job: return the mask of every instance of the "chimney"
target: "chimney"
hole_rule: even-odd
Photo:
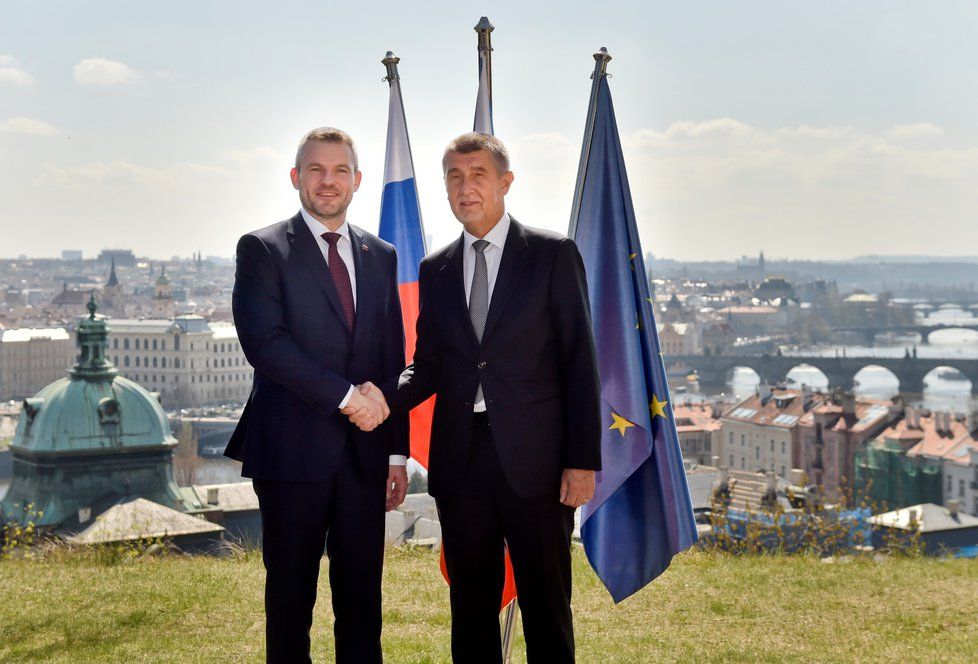
[[[219,487],[209,487],[207,490],[207,501],[208,505],[217,505],[219,502]]]
[[[719,467],[720,463],[720,457],[715,455],[710,457],[710,462],[713,467]]]
[[[768,382],[762,382],[758,384],[758,395],[763,405],[771,398],[772,394],[772,387]]]
[[[844,415],[854,415],[856,411],[856,399],[854,393],[851,391],[845,391],[841,397],[841,403]]]
[[[961,501],[958,499],[949,499],[946,506],[948,515],[955,518],[958,516],[961,504]]]

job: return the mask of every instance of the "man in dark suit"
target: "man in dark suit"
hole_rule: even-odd
[[[387,414],[382,399],[363,394],[353,386],[393,375],[404,367],[403,329],[396,278],[396,256],[392,246],[346,221],[346,211],[361,180],[354,143],[344,131],[324,127],[308,133],[300,143],[291,177],[303,207],[293,218],[244,235],[238,243],[233,303],[234,319],[244,353],[255,371],[251,395],[225,454],[243,461],[242,475],[253,479],[262,517],[267,659],[271,662],[310,662],[310,630],[322,552],[328,553],[337,662],[381,662],[381,585],[386,512],[402,502],[406,489],[407,424],[402,420],[388,423],[369,434],[354,428],[343,413],[357,413],[360,420],[376,424]]]
[[[397,417],[437,392],[430,446],[429,491],[437,500],[451,589],[453,658],[459,663],[500,662],[501,650],[498,616],[504,573],[504,539],[513,562],[529,662],[552,663],[574,661],[570,547],[574,510],[593,496],[595,471],[600,469],[600,394],[583,262],[573,241],[560,235],[523,226],[505,212],[504,198],[513,180],[505,147],[494,137],[472,133],[456,138],[444,153],[443,166],[449,203],[465,230],[457,241],[423,259],[419,272],[420,308],[415,362],[402,373],[398,385],[384,385],[386,401]]]

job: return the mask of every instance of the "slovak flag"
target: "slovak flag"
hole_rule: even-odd
[[[399,292],[405,336],[405,358],[410,363],[413,359],[416,343],[416,324],[419,312],[419,265],[426,253],[426,249],[413,164],[398,78],[394,78],[390,83],[389,112],[385,170],[379,230],[379,236],[395,246],[398,257],[397,263]],[[428,465],[431,424],[434,407],[434,396],[410,412],[410,456],[426,469]]]

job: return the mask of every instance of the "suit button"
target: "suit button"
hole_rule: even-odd
[[[478,368],[480,369],[484,369],[487,365],[488,364],[484,361],[479,361],[477,365]]]

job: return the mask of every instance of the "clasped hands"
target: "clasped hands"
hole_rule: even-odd
[[[366,432],[372,431],[386,420],[390,412],[383,394],[377,386],[369,381],[357,386],[346,406],[340,412],[349,417],[350,421],[359,428]]]

